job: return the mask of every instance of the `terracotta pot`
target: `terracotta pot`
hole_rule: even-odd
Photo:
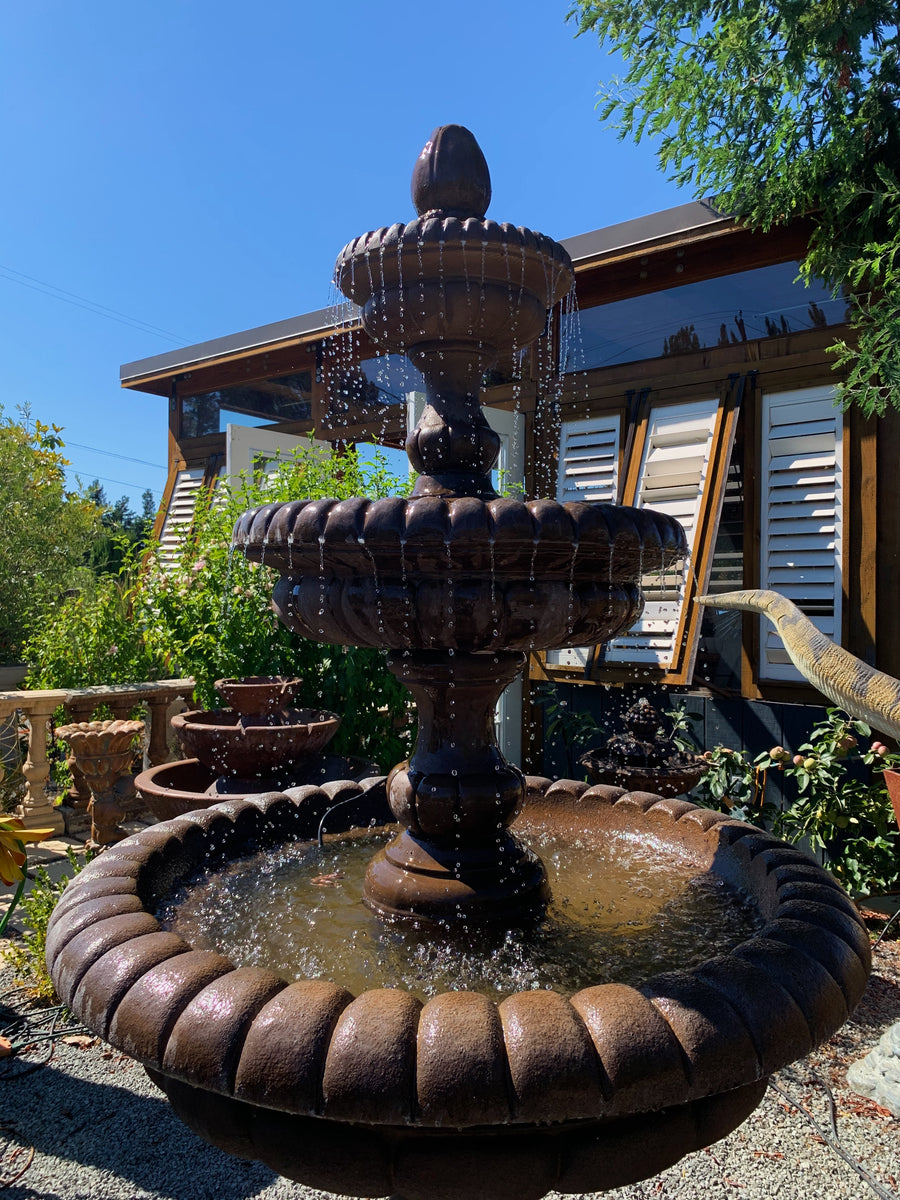
[[[886,769],[883,774],[884,779],[899,828],[900,826],[900,771],[892,769]]]

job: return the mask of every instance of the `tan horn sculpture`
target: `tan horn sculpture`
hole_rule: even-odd
[[[817,628],[791,600],[771,590],[744,590],[698,597],[699,603],[709,607],[755,612],[769,618],[776,628],[793,663],[805,678],[852,716],[865,721],[881,732],[900,739],[900,681],[872,667],[836,644]]]

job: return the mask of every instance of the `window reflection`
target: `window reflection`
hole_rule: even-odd
[[[385,407],[405,405],[407,393],[424,389],[424,383],[420,372],[404,355],[386,354],[367,358],[358,362],[338,363],[333,370],[329,382],[329,415],[338,418],[343,414],[358,419],[365,414]]]
[[[796,280],[800,264],[789,262],[689,284],[594,307],[564,316],[561,334],[561,369],[563,373],[658,357],[669,356],[842,323],[848,318],[845,298],[832,298],[828,287],[816,280],[808,287]]]
[[[249,384],[223,388],[194,396],[184,397],[181,402],[181,434],[185,438],[198,437],[223,432],[228,423],[256,426],[281,422],[308,420],[311,415],[312,373],[305,371]]]

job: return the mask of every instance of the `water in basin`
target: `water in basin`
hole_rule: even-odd
[[[534,831],[521,837],[543,859],[554,896],[542,920],[526,929],[432,927],[426,939],[416,927],[377,918],[362,902],[363,877],[372,854],[397,832],[381,829],[327,838],[323,849],[307,841],[257,853],[186,881],[159,909],[160,921],[195,947],[216,950],[242,966],[263,966],[290,980],[321,977],[337,982],[356,994],[371,988],[401,987],[425,999],[446,990],[480,990],[498,1001],[515,991],[549,987],[569,996],[586,986],[615,981],[635,985],[662,971],[688,968],[725,952],[754,933],[763,922],[754,902],[693,861],[649,839],[610,833],[590,840]]]

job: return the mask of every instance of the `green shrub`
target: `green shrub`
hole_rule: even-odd
[[[119,574],[96,577],[64,601],[29,642],[29,653],[37,664],[27,682],[34,687],[78,687],[177,676],[194,677],[199,708],[221,707],[214,685],[216,678],[264,674],[300,675],[304,681],[301,702],[337,711],[344,718],[333,750],[372,758],[386,770],[407,755],[409,738],[406,720],[408,693],[388,671],[384,654],[378,650],[340,647],[308,641],[286,629],[276,618],[269,601],[277,576],[271,569],[250,563],[230,546],[233,524],[242,512],[262,504],[295,499],[403,494],[409,482],[391,476],[380,453],[364,464],[354,448],[330,456],[311,444],[287,456],[269,475],[223,482],[199,498],[191,531],[181,544],[175,563],[164,565],[155,544],[140,563],[129,553]]]
[[[746,752],[719,747],[705,753],[709,768],[694,791],[696,801],[727,812],[737,818],[761,824],[791,843],[802,842],[822,852],[826,867],[855,895],[877,894],[896,886],[900,875],[900,835],[881,772],[900,761],[900,756],[888,754],[883,744],[874,739],[868,747],[861,747],[858,739],[872,736],[869,726],[846,716],[839,709],[831,709],[794,754],[779,745],[751,759]],[[788,782],[788,801],[781,809],[766,799],[767,774],[776,769]]]
[[[79,589],[71,592],[39,626],[26,644],[24,653],[32,665],[24,685],[30,688],[70,688],[129,683],[160,678],[165,670],[165,656],[148,645],[144,629],[135,618],[135,609],[140,583],[140,565],[133,549],[122,543],[119,550],[124,560],[117,573],[96,575],[85,570]]]

